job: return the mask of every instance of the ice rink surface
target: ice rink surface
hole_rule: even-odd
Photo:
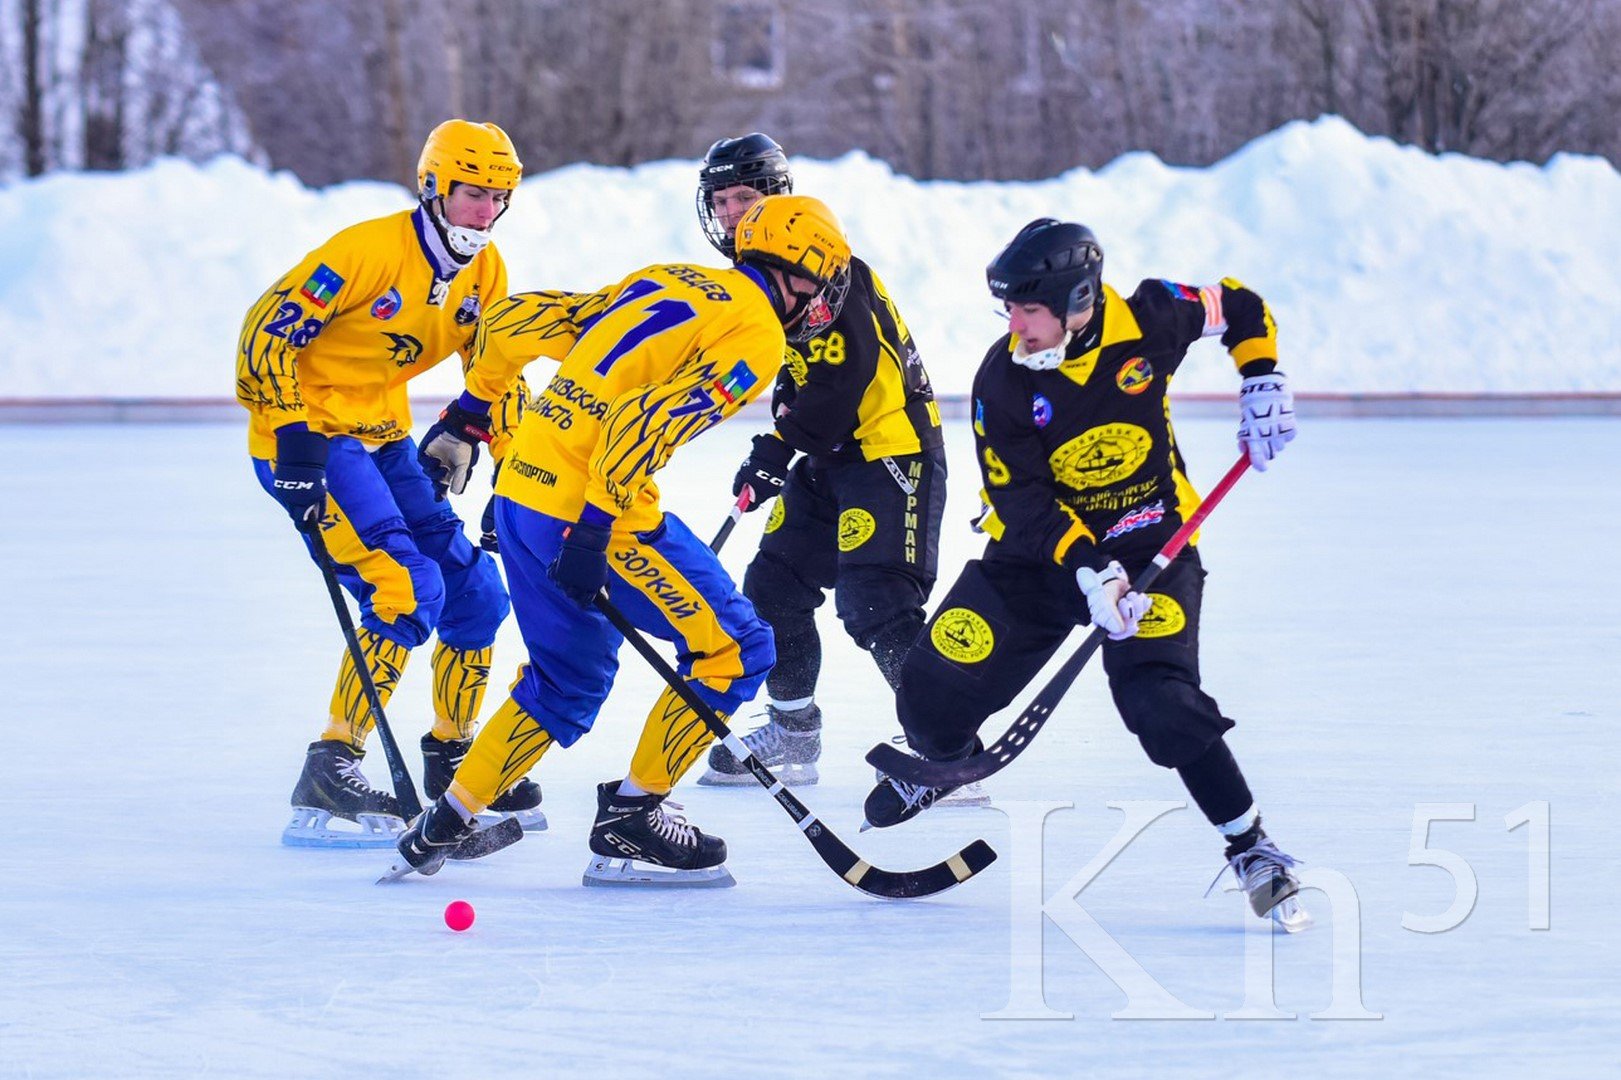
[[[824,609],[824,781],[802,797],[869,860],[894,869],[922,866],[983,835],[1004,857],[984,875],[934,900],[904,903],[866,899],[829,872],[762,790],[681,788],[689,817],[729,842],[735,890],[650,893],[580,888],[595,782],[622,774],[657,682],[632,652],[594,733],[537,768],[552,829],[487,860],[384,888],[373,884],[387,853],[300,851],[277,842],[305,745],[320,732],[342,643],[321,583],[285,516],[253,481],[241,426],[0,427],[0,494],[10,525],[0,535],[0,697],[6,722],[5,871],[0,888],[0,1076],[478,1076],[523,1074],[949,1076],[1615,1076],[1621,1064],[1617,776],[1621,774],[1621,575],[1616,571],[1618,422],[1597,420],[1316,422],[1303,415],[1301,437],[1272,471],[1244,479],[1205,527],[1204,681],[1239,727],[1230,737],[1276,840],[1324,881],[1348,884],[1357,903],[1306,893],[1319,926],[1276,942],[1273,986],[1245,975],[1245,912],[1236,892],[1201,894],[1222,864],[1219,839],[1191,807],[1160,816],[1071,901],[1062,894],[1126,823],[1186,797],[1175,776],[1149,764],[1113,712],[1097,664],[1086,670],[1036,745],[986,787],[1002,810],[937,810],[900,829],[857,835],[868,745],[896,730],[882,680]],[[666,506],[706,535],[721,522],[752,423],[732,422],[682,451],[662,478]],[[967,528],[979,483],[966,427],[949,428],[953,472],[936,599],[980,544]],[[1200,419],[1177,427],[1197,484],[1208,487],[1233,459],[1232,423]],[[429,665],[421,654],[407,672],[389,714],[419,776],[415,741],[430,723]],[[724,561],[740,578],[766,515],[752,514],[733,537]],[[458,897],[477,906],[474,929],[454,935],[440,915]],[[520,659],[510,621],[495,647],[500,686]],[[1079,930],[1078,903],[1119,946],[1111,953]],[[387,785],[376,739],[367,773]],[[1155,1010],[1199,1019],[1116,1019]],[[461,504],[476,521],[484,489]]]

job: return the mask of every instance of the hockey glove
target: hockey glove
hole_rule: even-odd
[[[575,522],[566,533],[560,549],[548,568],[548,575],[567,596],[582,608],[590,608],[595,598],[608,582],[609,570],[606,553],[611,533],[611,526]]]
[[[325,511],[327,493],[326,468],[330,445],[326,436],[308,430],[303,423],[285,425],[276,432],[277,446],[274,476],[274,489],[276,496],[291,516],[299,532],[312,533],[319,531]]]
[[[1251,465],[1258,471],[1265,471],[1270,463],[1296,435],[1293,395],[1284,372],[1276,371],[1243,379],[1240,391],[1241,420],[1238,432],[1239,449],[1249,454]]]
[[[795,454],[794,449],[772,432],[753,437],[753,449],[736,474],[732,490],[734,497],[740,495],[745,487],[750,488],[754,497],[746,509],[751,512],[769,499],[780,494],[787,481],[789,466]]]
[[[1127,576],[1119,561],[1112,561],[1100,572],[1084,566],[1076,572],[1077,581],[1087,600],[1093,624],[1104,629],[1110,639],[1118,641],[1134,636],[1138,632],[1140,620],[1151,606],[1151,598],[1131,590]]]
[[[487,413],[478,413],[466,407],[459,400],[449,404],[422,438],[418,456],[419,464],[433,483],[436,501],[443,501],[447,493],[462,494],[473,465],[478,461],[478,444],[490,442],[491,419]]]

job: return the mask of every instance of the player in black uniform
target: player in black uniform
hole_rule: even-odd
[[[991,537],[983,557],[968,563],[905,662],[897,701],[900,721],[912,748],[928,759],[960,760],[981,748],[975,732],[1033,678],[1076,625],[1097,624],[1109,632],[1102,657],[1116,707],[1152,762],[1178,771],[1197,805],[1228,840],[1227,857],[1260,915],[1297,892],[1290,859],[1265,835],[1248,785],[1222,736],[1234,726],[1199,685],[1198,632],[1204,570],[1191,544],[1159,577],[1146,597],[1129,585],[1198,504],[1169,422],[1166,389],[1192,342],[1219,334],[1242,374],[1240,443],[1261,470],[1294,436],[1292,394],[1276,363],[1276,327],[1263,299],[1234,279],[1203,287],[1147,279],[1126,299],[1101,282],[1102,250],[1085,226],[1043,218],[1026,226],[986,269],[990,288],[1009,313],[1010,329],[987,353],[973,385],[973,424],[987,505],[978,527]],[[907,820],[936,802],[943,790],[890,779],[882,781],[866,800],[867,820],[879,828]]]
[[[743,737],[751,751],[790,785],[816,783],[822,715],[813,698],[823,655],[814,615],[831,588],[843,627],[873,658],[890,687],[897,686],[902,658],[925,623],[924,606],[936,577],[938,536],[947,488],[939,417],[929,380],[905,323],[878,276],[859,257],[851,260],[845,301],[836,319],[790,345],[773,398],[774,430],[754,437],[752,451],[734,479],[734,496],[749,486],[755,508],[778,494],[758,553],[747,570],[742,590],[776,634],[777,662],[768,679],[767,723]],[[702,165],[696,207],[707,237],[718,250],[732,258],[735,223],[755,200],[793,188],[788,163],[780,145],[761,133],[715,142]],[[700,784],[751,784],[753,778],[724,746],[715,744]]]

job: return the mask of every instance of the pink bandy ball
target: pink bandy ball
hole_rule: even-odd
[[[473,925],[475,918],[475,912],[473,906],[465,900],[456,900],[447,905],[444,914],[444,920],[447,926],[454,931],[460,932],[468,929]]]

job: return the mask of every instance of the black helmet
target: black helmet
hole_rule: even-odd
[[[1100,294],[1103,254],[1096,236],[1084,225],[1043,218],[1026,225],[986,268],[991,295],[1002,301],[1043,304],[1065,321],[1095,304]]]
[[[711,197],[715,191],[743,184],[765,195],[791,193],[793,179],[782,147],[767,135],[756,132],[741,137],[720,139],[710,147],[701,166],[696,205],[702,227],[711,244],[729,258],[735,257],[735,247],[726,227],[716,218]]]

